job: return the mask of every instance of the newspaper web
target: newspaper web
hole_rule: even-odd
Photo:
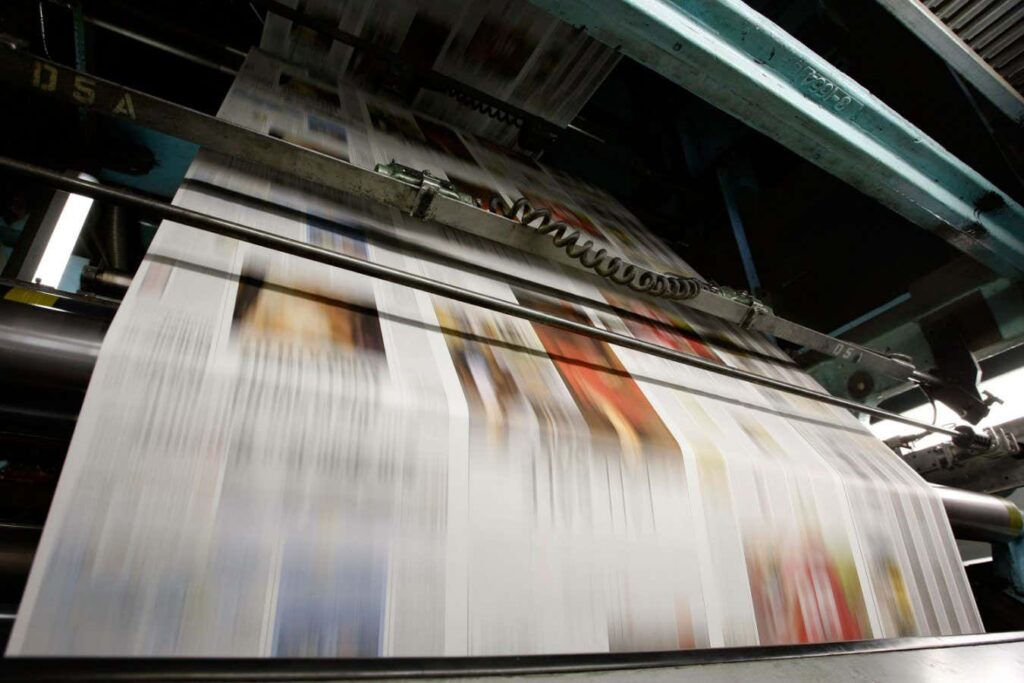
[[[926,484],[846,411],[552,328],[164,222],[113,323],[98,361],[9,644],[10,655],[431,656],[604,652],[776,644],[977,632],[983,630],[941,505]],[[533,255],[201,152],[174,203],[675,349],[707,360],[815,388],[768,340],[669,303],[654,303]],[[478,198],[528,196],[648,267],[693,272],[609,196],[429,117],[346,85],[326,90],[299,67],[254,51],[225,101],[219,116],[368,168],[395,159],[447,179]],[[480,273],[481,266],[604,303],[590,307],[547,298]],[[448,255],[438,260],[396,245],[395,236]]]

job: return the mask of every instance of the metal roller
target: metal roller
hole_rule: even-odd
[[[5,298],[0,298],[0,373],[5,389],[0,396],[0,450],[22,452],[24,438],[40,437],[65,439],[70,437],[110,319],[101,315],[85,315],[47,307],[49,302],[58,300],[55,295],[19,287],[8,291]]]
[[[82,290],[118,299],[123,299],[132,280],[132,275],[128,272],[92,266],[86,266],[82,272],[80,283]]]
[[[932,484],[933,489],[939,494],[951,524],[956,539],[1007,543],[1020,537],[1024,531],[1024,518],[1019,508],[1013,502],[997,496]]]
[[[28,386],[41,386],[84,389],[92,373],[109,321],[44,307],[0,299],[0,343],[5,351],[0,356],[0,372],[6,381]]]

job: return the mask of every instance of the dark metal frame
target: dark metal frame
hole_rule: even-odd
[[[772,389],[873,416],[896,421],[924,430],[949,436],[960,436],[961,432],[919,421],[853,401],[692,356],[655,344],[534,310],[499,298],[489,296],[413,274],[191,210],[154,200],[132,193],[68,177],[44,168],[0,156],[0,168],[37,179],[64,190],[116,203],[130,205],[145,209],[162,218],[231,238],[391,282],[534,322],[589,336],[606,342]]]
[[[550,248],[547,238],[510,219],[435,192],[425,202],[424,187],[405,183],[383,174],[363,169],[338,159],[225,121],[22,52],[10,51],[0,57],[0,81],[114,118],[122,118],[235,158],[297,177],[302,180],[372,200],[427,220],[431,220],[489,239],[518,247],[574,268],[583,268],[579,262],[558,250]],[[730,297],[714,287],[702,288],[697,296],[682,303],[694,309],[844,360],[869,370],[919,384],[941,385],[941,379],[915,368],[910,362],[832,337],[781,318],[755,302]]]
[[[17,658],[0,661],[0,675],[27,680],[134,680],[142,677],[159,680],[203,679],[213,680],[323,680],[341,678],[456,676],[595,672],[988,645],[1024,642],[1024,631],[1006,634],[896,639],[813,645],[731,648],[646,653],[492,657],[314,660],[191,659]],[[156,129],[313,182],[362,195],[409,212],[422,202],[421,190],[343,162],[54,64],[19,54],[0,62],[0,79],[25,85],[25,76],[35,71],[35,90],[112,116],[122,115]],[[538,323],[556,327],[758,385],[955,437],[957,432],[738,369],[723,366],[608,331],[553,316],[498,299],[127,192],[88,183],[21,162],[0,157],[0,168],[30,176],[62,189],[121,204],[140,206],[166,219],[264,247],[382,279]],[[750,326],[822,351],[852,354],[850,360],[923,383],[936,381],[903,361],[842,342],[763,313],[761,322]],[[493,239],[506,235],[522,243],[519,225],[488,212],[437,196],[424,216]],[[733,307],[734,316],[716,314],[736,322],[749,318],[749,308],[719,296],[718,309]],[[52,74],[54,89],[39,87],[42,74]],[[715,314],[708,302],[693,307]],[[256,1],[260,4],[284,7],[280,3]],[[832,343],[828,350],[820,348],[824,340]]]
[[[425,658],[355,658],[349,659],[231,658],[9,658],[0,660],[0,676],[10,679],[27,680],[121,681],[142,679],[160,681],[200,680],[215,681],[322,681],[348,679],[459,677],[509,675],[593,673],[859,654],[873,654],[992,645],[1024,642],[1024,632],[964,636],[922,637],[788,646],[721,648],[633,653]]]

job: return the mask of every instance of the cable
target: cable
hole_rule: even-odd
[[[933,411],[933,414],[931,422],[932,425],[935,425],[937,421],[937,405],[934,399],[925,388],[924,385],[918,384],[917,387],[922,393],[930,403]]]
[[[263,18],[259,13],[255,6],[252,2],[249,2],[249,5],[255,15],[257,19],[261,25],[265,25],[265,22]]]
[[[460,105],[483,114],[502,123],[507,123],[515,127],[522,127],[524,122],[523,118],[484,101],[474,96],[455,87],[449,87],[445,92],[450,97],[456,100]]]
[[[904,448],[924,438],[930,434],[927,429],[915,434],[910,434],[898,437],[901,440],[897,447]],[[915,385],[931,404],[933,412],[931,423],[932,427],[936,426],[937,418],[937,406],[934,399],[925,389],[922,385]],[[902,354],[889,353],[889,357],[900,357]]]
[[[46,31],[43,2],[40,1],[38,6],[39,10],[40,28],[40,32],[43,49],[47,59],[52,59],[48,46]]]
[[[605,248],[594,249],[594,241],[583,238],[581,231],[562,221],[552,220],[551,210],[544,208],[534,208],[525,197],[518,198],[510,207],[501,197],[493,196],[490,203],[490,210],[507,218],[516,220],[538,234],[550,236],[554,246],[564,250],[566,254],[602,277],[620,285],[625,285],[638,292],[674,300],[684,300],[693,298],[710,285],[696,278],[656,272],[628,262],[617,256],[610,256]]]

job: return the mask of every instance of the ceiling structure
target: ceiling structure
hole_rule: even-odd
[[[1024,93],[1024,0],[924,0],[924,4],[932,13],[952,30],[973,50],[996,70],[1019,92]]]

